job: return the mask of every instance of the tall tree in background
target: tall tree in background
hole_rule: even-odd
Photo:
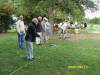
[[[1,2],[0,7],[0,32],[5,31],[6,33],[9,28],[9,25],[11,25],[12,21],[11,17],[10,17],[13,12],[13,8],[11,0],[0,0],[0,4]]]
[[[96,6],[91,0],[0,0],[0,3],[3,3],[1,4],[0,5],[0,14],[6,14],[7,16],[12,14],[12,12],[15,14],[19,15],[23,14],[22,15],[26,16],[26,18],[30,18],[39,16],[39,15],[48,17],[52,25],[54,24],[54,20],[55,16],[57,18],[63,19],[61,18],[66,18],[66,16],[72,16],[73,18],[73,19],[77,20],[81,20],[84,16],[84,11],[85,9],[89,9],[91,10],[97,7]],[[13,6],[13,8],[11,7]],[[12,9],[14,8],[14,10]],[[13,5],[12,4],[13,2]]]
[[[3,14],[8,15],[12,14],[13,10],[13,8],[11,0],[0,0],[0,4],[1,2],[0,7],[0,14]]]
[[[14,13],[28,15],[32,15],[37,16],[37,14],[40,15],[44,16],[48,16],[50,20],[53,20],[54,16],[55,18],[55,13],[59,12],[59,11],[63,14],[69,14],[73,16],[73,18],[79,19],[78,18],[78,16],[80,20],[84,15],[84,8],[88,9],[92,9],[95,8],[95,5],[92,1],[88,0],[24,0],[21,2],[23,2],[19,7],[18,5],[17,11]]]
[[[64,13],[64,17],[65,19],[67,15],[71,15],[73,18],[73,19],[77,20],[81,20],[84,16],[85,15],[84,10],[87,9],[91,9],[89,10],[96,9],[96,6],[92,1],[88,0],[52,0],[54,1],[48,0],[40,0],[42,1],[38,2],[38,4],[42,10],[43,9],[46,8],[47,10],[48,16],[51,23],[53,26],[54,21],[55,13],[58,14],[56,13],[60,11],[63,15]],[[60,10],[57,10],[58,9]],[[59,14],[58,15],[59,17]]]

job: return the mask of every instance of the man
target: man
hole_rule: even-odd
[[[45,16],[43,19],[42,26],[43,32],[44,42],[47,42],[49,39],[49,37],[51,33],[51,24],[49,23],[47,18]]]
[[[37,18],[33,18],[32,21],[32,25],[29,26],[26,34],[25,41],[26,39],[26,43],[27,55],[27,59],[32,60],[34,58],[33,53],[33,42],[35,42],[36,37],[41,37],[37,34],[36,30],[36,26],[38,23],[38,22]]]
[[[66,20],[64,20],[61,24],[60,22],[61,34],[60,32],[60,37],[58,38],[61,38],[66,39],[67,35],[68,28],[69,26],[69,22]]]
[[[42,17],[40,15],[38,18],[38,25],[36,27],[37,34],[41,36],[40,37],[36,37],[36,43],[37,45],[41,45],[42,32],[42,26],[41,21],[42,23]]]
[[[18,36],[18,47],[22,49],[24,48],[24,37],[25,31],[25,27],[23,19],[23,18],[22,14],[21,17],[20,15],[16,24],[16,28]]]

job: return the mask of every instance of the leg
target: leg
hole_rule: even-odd
[[[22,31],[21,36],[21,48],[24,48],[24,33]]]
[[[43,39],[45,43],[46,41],[46,32],[43,33]]]
[[[39,32],[40,37],[40,41],[39,41],[41,45],[42,33],[43,32]]]
[[[64,34],[63,35],[63,30],[62,28],[60,34],[59,39],[62,39]]]
[[[33,43],[32,42],[26,41],[27,54],[27,58],[31,60],[33,57]]]
[[[49,35],[51,34],[50,30],[47,30],[45,34],[45,38],[47,42],[49,39]]]
[[[38,32],[38,35],[40,35],[40,37],[36,37],[36,44],[39,45],[40,45],[41,41],[41,32]]]
[[[18,35],[18,48],[21,48],[21,36],[19,32]]]
[[[36,44],[39,45],[40,43],[40,37],[36,37]]]
[[[34,43],[30,42],[30,47],[29,51],[30,55],[30,59],[34,58],[33,57],[33,44]]]
[[[31,58],[30,57],[29,52],[29,43],[30,42],[26,41],[26,45],[27,55],[27,59]]]

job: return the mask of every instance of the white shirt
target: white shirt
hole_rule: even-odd
[[[63,23],[58,24],[58,26],[60,29]]]
[[[72,28],[75,28],[75,24],[72,24]]]
[[[25,26],[23,21],[19,20],[18,20],[16,24],[16,29],[18,33],[23,32],[25,33]]]
[[[64,23],[63,24],[61,27],[63,30],[66,30],[68,25],[68,23],[66,22]]]

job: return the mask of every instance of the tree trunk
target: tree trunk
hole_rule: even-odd
[[[54,20],[53,8],[50,6],[49,5],[48,12],[49,22],[51,23],[51,27],[52,29],[51,33],[53,34],[53,30]]]

